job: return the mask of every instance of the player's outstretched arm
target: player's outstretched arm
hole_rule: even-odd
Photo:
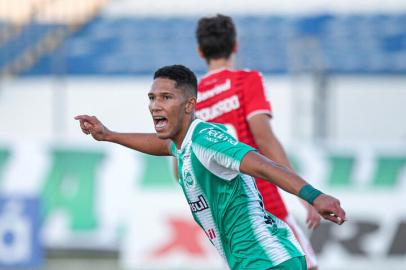
[[[106,141],[116,143],[141,152],[153,155],[157,155],[161,156],[166,155],[170,155],[170,140],[164,140],[160,139],[153,133],[123,133],[115,132],[110,130],[101,123],[95,116],[83,115],[77,115],[74,119],[79,121],[82,132],[88,135],[90,134],[95,140],[100,141]]]
[[[270,121],[269,115],[265,114],[258,114],[253,116],[249,120],[249,126],[259,150],[263,155],[272,160],[276,162],[293,170],[286,153],[282,145],[278,139],[273,131]],[[306,221],[308,228],[313,230],[319,226],[321,218],[317,211],[310,205],[305,201],[300,199],[300,202],[303,204],[307,211]]]
[[[286,191],[303,199],[315,207],[315,208],[322,217],[326,219],[341,225],[345,220],[345,211],[341,208],[339,200],[331,196],[322,193],[310,185],[291,170],[272,161],[264,156],[253,151],[251,151],[245,155],[240,164],[240,171],[249,175],[267,180],[275,184]]]

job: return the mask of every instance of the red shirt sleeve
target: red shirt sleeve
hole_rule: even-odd
[[[256,71],[250,71],[247,75],[247,77],[244,88],[244,104],[246,115],[246,120],[253,116],[257,114],[267,114],[272,117],[272,111],[270,102],[266,98],[265,92],[262,75]]]

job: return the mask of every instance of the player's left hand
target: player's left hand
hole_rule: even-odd
[[[327,220],[331,221],[340,225],[344,223],[346,220],[346,216],[345,212],[341,206],[340,205],[340,201],[333,197],[325,194],[321,194],[314,200],[313,205],[314,207],[323,218]]]
[[[79,115],[74,117],[74,119],[79,121],[81,129],[84,134],[88,135],[90,134],[95,140],[100,141],[106,140],[109,134],[113,133],[101,123],[95,116],[83,115]]]
[[[313,206],[307,203],[306,207],[307,211],[306,223],[309,229],[312,230],[313,230],[319,227],[321,220],[321,216]]]

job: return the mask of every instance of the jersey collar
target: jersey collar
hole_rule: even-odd
[[[203,79],[207,77],[216,73],[217,73],[221,72],[225,70],[230,70],[227,68],[223,67],[221,68],[215,69],[208,72],[204,75],[203,75],[202,79]]]
[[[180,150],[177,150],[181,152],[182,152],[186,146],[192,138],[192,137],[194,130],[198,124],[202,122],[202,120],[195,118],[197,119],[193,120],[189,127],[187,132],[182,142]]]

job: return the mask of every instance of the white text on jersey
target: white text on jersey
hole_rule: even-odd
[[[239,108],[240,106],[239,100],[237,95],[234,95],[226,99],[220,101],[207,108],[203,108],[203,109],[196,111],[196,116],[200,119],[204,121],[209,121],[231,111]]]
[[[231,88],[231,81],[232,80],[228,79],[222,84],[216,85],[215,87],[206,91],[198,93],[198,102],[201,102],[218,94],[228,90]]]

